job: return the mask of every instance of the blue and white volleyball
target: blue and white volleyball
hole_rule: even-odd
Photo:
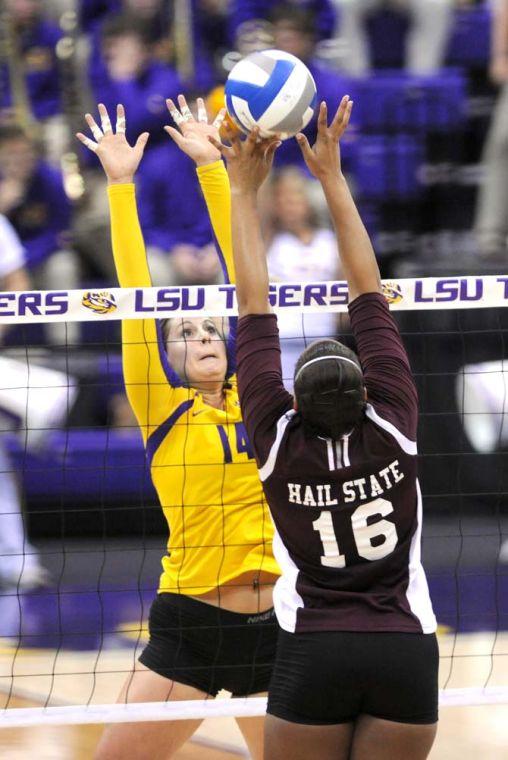
[[[229,74],[225,87],[226,104],[229,114],[241,131],[248,133],[257,125],[260,129],[260,137],[270,137],[277,134],[283,140],[295,135],[307,125],[312,117],[317,99],[315,82],[309,70],[297,57],[280,50],[266,50],[250,54],[236,64]]]

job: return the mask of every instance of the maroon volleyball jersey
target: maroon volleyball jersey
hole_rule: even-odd
[[[277,320],[274,314],[250,315],[239,320],[237,340],[238,387],[243,415],[275,526],[274,552],[283,573],[274,590],[274,605],[280,626],[287,631],[306,632],[325,630],[424,632],[435,632],[436,623],[420,558],[421,522],[421,497],[417,477],[417,393],[401,337],[384,297],[378,292],[360,295],[349,306],[351,325],[363,371],[368,397],[365,415],[350,434],[334,440],[305,432],[300,415],[293,410],[293,397],[285,390],[282,380]]]

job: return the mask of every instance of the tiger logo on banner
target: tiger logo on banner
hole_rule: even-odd
[[[400,285],[392,282],[382,283],[382,292],[388,304],[395,304],[400,302],[403,300],[403,296],[402,291]]]
[[[109,314],[117,309],[117,305],[113,294],[106,291],[88,291],[83,296],[82,301],[82,305],[97,314]]]

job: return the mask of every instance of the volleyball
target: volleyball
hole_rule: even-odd
[[[317,96],[315,82],[309,70],[301,60],[291,54],[278,50],[266,50],[250,54],[236,64],[229,74],[225,88],[225,93],[227,109],[232,119],[243,132],[248,133],[257,125],[260,129],[261,138],[279,135],[281,139],[287,139],[295,135],[307,125],[312,117],[316,103]]]

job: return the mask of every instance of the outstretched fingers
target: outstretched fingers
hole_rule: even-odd
[[[177,99],[180,107],[180,111],[183,121],[186,122],[194,121],[194,117],[188,105],[185,97],[183,94],[179,94]]]
[[[197,109],[197,118],[198,122],[208,124],[208,117],[206,107],[203,98],[198,97],[196,101]]]
[[[185,121],[183,117],[172,99],[168,98],[166,101],[166,105],[173,120],[179,128]]]
[[[331,123],[330,128],[334,137],[340,137],[347,128],[351,114],[353,102],[346,94],[342,99]]]
[[[226,108],[221,108],[217,115],[216,116],[212,124],[212,126],[218,130],[220,130],[224,121],[226,114]]]
[[[126,130],[126,119],[125,112],[124,108],[122,104],[118,104],[116,111],[116,134],[125,134]]]
[[[296,138],[297,142],[301,150],[303,156],[305,160],[312,158],[313,152],[306,135],[302,133],[297,133]]]
[[[214,137],[208,134],[208,140],[226,159],[234,155],[234,151],[233,147],[229,147],[225,145]]]
[[[82,143],[86,147],[90,150],[95,153],[99,147],[97,143],[92,140],[82,133],[78,132],[76,136]]]
[[[265,148],[264,158],[268,162],[272,161],[276,150],[282,143],[278,137],[273,137],[275,138],[271,138],[268,144]]]
[[[98,109],[101,121],[101,127],[99,127],[93,116],[89,113],[85,114],[85,119],[95,139],[95,142],[80,132],[75,135],[86,147],[96,153],[102,140],[105,136],[113,134],[111,123],[108,112],[104,104],[100,103]],[[120,104],[117,106],[116,133],[125,134],[125,127],[126,123],[124,106]]]
[[[110,118],[107,110],[104,104],[100,103],[98,107],[99,114],[101,118],[101,123],[102,131],[104,135],[112,133],[112,128]]]
[[[102,139],[103,135],[102,131],[91,114],[85,114],[85,119],[91,131],[93,136],[98,143]]]
[[[183,149],[183,147],[185,144],[185,139],[179,130],[178,130],[173,127],[169,126],[165,126],[164,129],[167,133],[179,147]]]
[[[145,132],[140,135],[139,136],[134,146],[134,149],[140,151],[142,156],[146,145],[150,136],[148,132]]]
[[[231,147],[233,152],[236,156],[240,156],[242,147],[241,142],[240,135],[232,130],[229,124],[226,122],[224,129],[226,136],[227,140],[231,143]]]
[[[256,145],[257,145],[259,141],[260,129],[256,124],[249,133],[244,143],[244,149],[248,155],[252,155],[256,149]]]
[[[328,124],[327,123],[327,105],[325,101],[321,101],[319,109],[318,117],[317,121],[318,131],[320,133],[324,132],[327,128]]]

